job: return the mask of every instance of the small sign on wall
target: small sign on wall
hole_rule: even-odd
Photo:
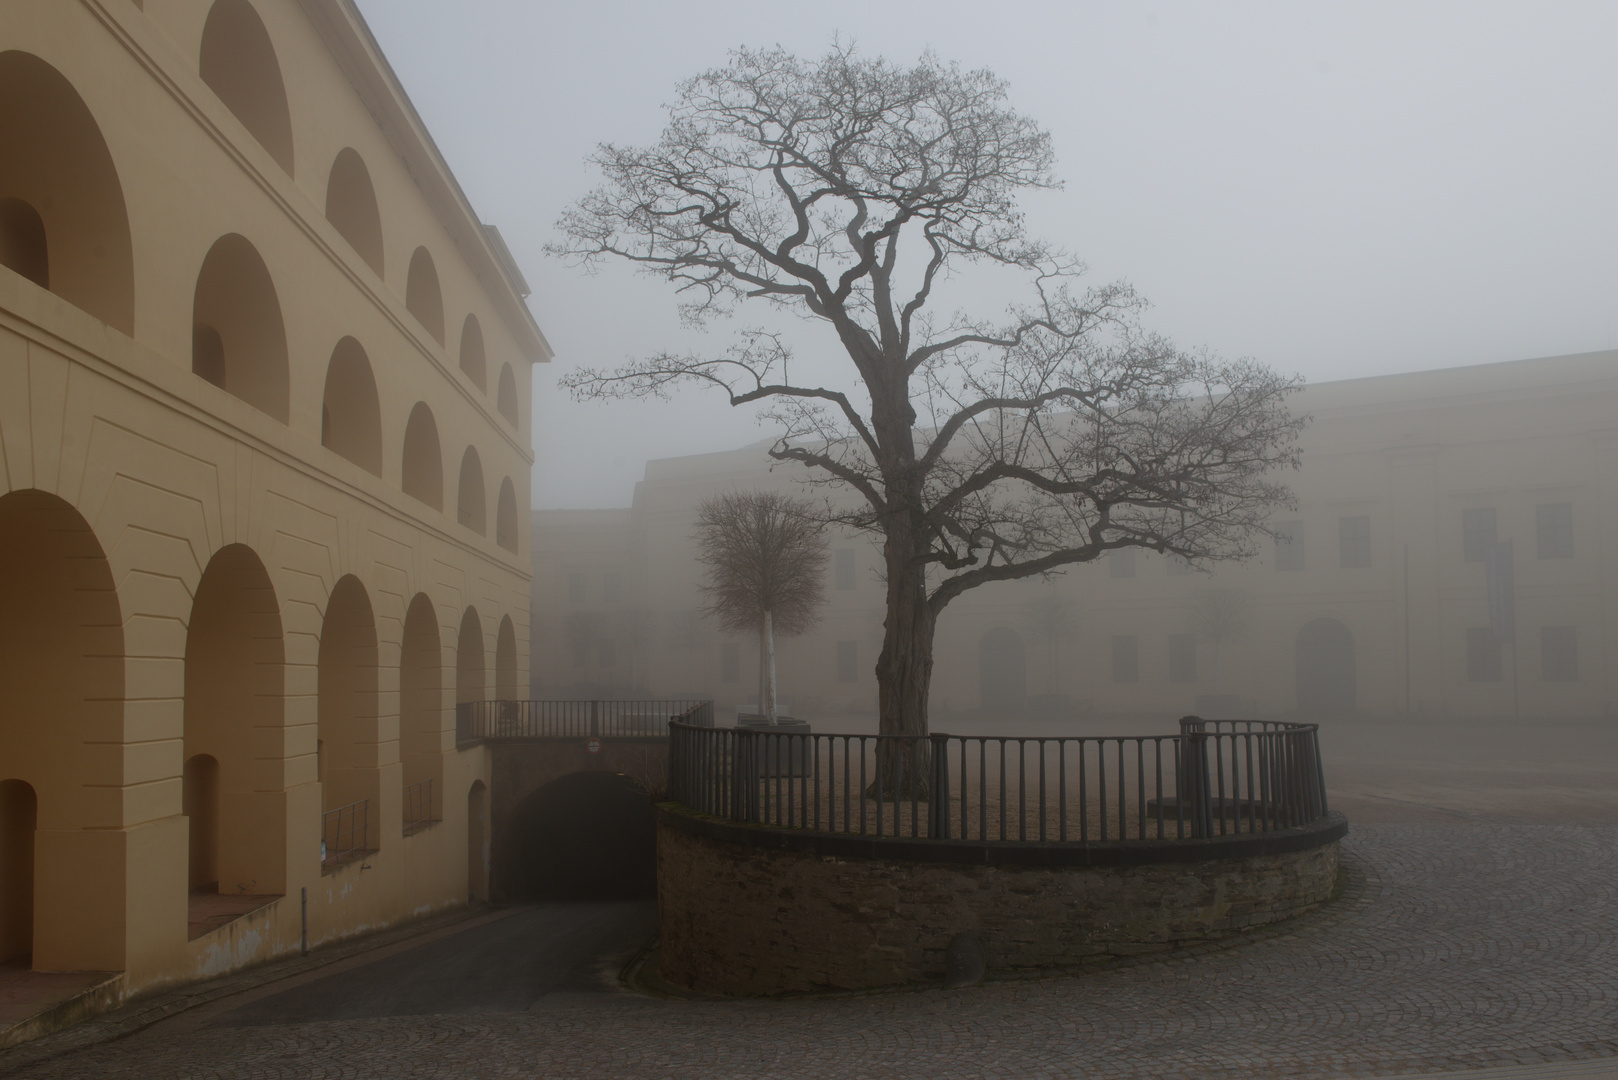
[[[601,740],[597,738],[589,738],[586,744],[587,751],[591,754],[598,754],[602,748]]]

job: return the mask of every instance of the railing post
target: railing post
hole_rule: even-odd
[[[733,819],[742,822],[755,822],[759,820],[759,800],[760,760],[762,748],[759,743],[759,732],[737,728],[734,732],[734,757],[732,765],[733,785]]]
[[[1181,740],[1181,760],[1177,778],[1178,798],[1191,828],[1192,838],[1206,838],[1213,835],[1213,811],[1208,769],[1207,735],[1205,722],[1195,715],[1180,718]]]
[[[950,736],[943,734],[930,734],[931,774],[929,786],[929,836],[933,838],[950,839],[948,741]]]

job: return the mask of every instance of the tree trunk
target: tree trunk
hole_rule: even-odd
[[[769,724],[774,725],[778,722],[776,663],[772,613],[766,609],[763,614],[763,632],[765,651],[765,703],[763,711]]]
[[[885,548],[888,591],[887,615],[883,647],[876,667],[879,689],[880,735],[903,737],[903,741],[885,738],[878,745],[878,780],[871,785],[873,795],[879,784],[882,799],[927,798],[930,769],[928,706],[936,618],[927,597],[925,573],[911,546],[909,531],[889,534]]]

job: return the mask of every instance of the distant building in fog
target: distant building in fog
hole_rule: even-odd
[[[1596,715],[1614,711],[1618,690],[1618,351],[1325,383],[1307,388],[1294,407],[1314,417],[1305,434],[1303,468],[1291,479],[1299,505],[1274,521],[1285,538],[1248,564],[1201,570],[1149,552],[1120,552],[1056,578],[986,586],[953,602],[940,618],[933,690],[934,711],[1072,710],[1114,715],[1343,713],[1472,717],[1512,715],[1514,676],[1524,716]],[[731,452],[651,461],[629,510],[536,512],[532,671],[536,693],[698,693],[741,708],[756,691],[756,643],[721,635],[700,614],[691,524],[699,499],[724,490],[795,487],[796,466],[770,467],[763,443]],[[867,538],[835,540],[823,622],[781,649],[782,698],[800,713],[875,709],[874,663],[881,643],[883,603],[877,550]],[[1491,629],[1484,559],[1496,541],[1511,541],[1515,558],[1515,651]]]

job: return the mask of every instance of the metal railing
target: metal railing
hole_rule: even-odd
[[[369,843],[369,799],[363,799],[354,803],[324,812],[322,818],[322,869],[328,869],[370,853],[376,849]]]
[[[712,701],[674,700],[498,700],[463,703],[457,706],[457,741],[465,743],[479,739],[585,737],[664,736],[671,721],[699,727],[712,727],[714,714]]]
[[[857,835],[987,841],[1080,842],[1180,839],[1267,832],[1306,825],[1328,813],[1316,725],[1252,721],[1204,721],[1188,716],[1179,735],[1103,737],[932,736],[918,737],[788,733],[670,724],[669,798],[697,811],[734,821]]]
[[[429,778],[405,786],[403,792],[403,832],[408,835],[440,820],[434,813],[433,780]]]

